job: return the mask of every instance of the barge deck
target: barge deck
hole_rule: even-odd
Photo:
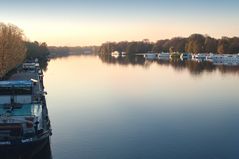
[[[30,144],[46,139],[50,137],[52,133],[45,96],[46,92],[44,90],[43,77],[43,73],[39,66],[39,64],[34,62],[35,63],[24,63],[21,68],[6,81],[0,81],[0,145],[5,147]]]

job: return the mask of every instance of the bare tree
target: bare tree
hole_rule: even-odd
[[[25,37],[24,36],[23,31],[16,26],[11,24],[8,24],[0,23],[0,77],[3,77],[6,73],[14,68],[18,65],[22,63],[26,56],[26,48],[24,42]]]

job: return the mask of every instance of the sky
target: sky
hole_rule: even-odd
[[[153,42],[162,39],[177,37],[186,37],[194,33],[206,34],[216,38],[224,36],[239,36],[239,0],[148,0],[120,0],[116,1],[112,0],[54,0],[6,0],[0,3],[0,22],[15,24],[23,30],[28,40],[33,41],[47,42],[49,46],[76,46],[97,45],[109,41],[133,41],[147,39]]]

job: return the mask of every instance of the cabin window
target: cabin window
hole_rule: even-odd
[[[12,89],[10,88],[0,88],[0,95],[11,95],[12,93]]]
[[[0,88],[0,95],[25,95],[32,94],[32,89],[31,87],[21,88],[9,88],[5,87],[7,88]]]
[[[33,94],[32,93],[32,88],[28,87],[30,88],[20,88],[14,89],[14,94],[21,95]]]

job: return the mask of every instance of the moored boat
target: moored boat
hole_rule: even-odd
[[[127,55],[127,53],[125,52],[121,52],[121,56],[124,57],[128,56]]]
[[[51,135],[51,127],[46,103],[45,94],[43,83],[43,74],[40,68],[38,63],[24,63],[21,69],[16,73],[12,75],[8,81],[0,81],[0,146],[2,147],[21,146],[36,143],[45,139],[49,138]]]
[[[176,52],[174,52],[170,54],[170,59],[179,59],[180,57],[180,53]]]
[[[158,59],[161,60],[169,60],[170,58],[170,53],[167,53],[163,52],[158,54]]]
[[[112,56],[116,58],[117,58],[121,55],[120,54],[118,51],[115,51],[111,53],[111,57]]]
[[[220,55],[214,55],[212,59],[212,62],[216,65],[224,65],[233,66],[237,66],[239,63],[239,56],[236,54],[222,54]]]
[[[192,57],[193,56],[189,53],[183,53],[180,55],[180,59],[183,60],[190,60]]]
[[[206,61],[213,62],[214,54],[212,53],[210,53],[206,55]]]
[[[199,62],[205,61],[207,56],[207,55],[203,53],[199,53],[197,54],[193,54],[192,56],[192,60]]]
[[[155,60],[157,58],[157,54],[155,53],[145,53],[144,56],[145,59],[148,60]]]

